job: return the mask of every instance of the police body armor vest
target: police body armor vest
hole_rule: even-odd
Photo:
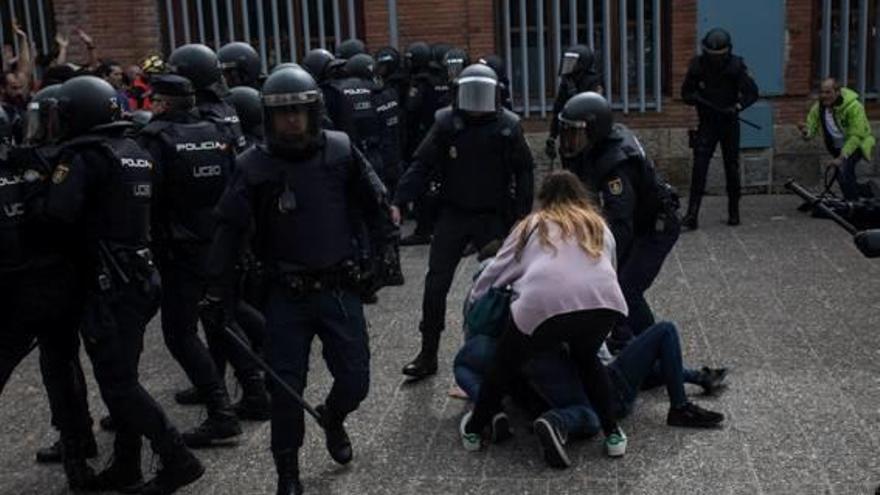
[[[165,151],[162,156],[173,157],[166,163],[160,164],[162,170],[161,199],[163,203],[160,207],[167,216],[164,227],[171,241],[188,242],[211,242],[216,224],[213,209],[223,193],[234,166],[234,149],[218,125],[210,121],[199,121],[191,123],[182,123],[166,121],[157,121],[147,126],[142,132],[160,139]]]
[[[254,212],[256,224],[254,251],[258,258],[268,266],[278,270],[279,265],[294,266],[307,270],[318,270],[328,268],[355,257],[355,235],[348,186],[354,169],[350,140],[344,132],[324,131],[325,141],[324,146],[307,159],[293,163],[272,155],[261,145],[251,148],[237,158],[238,169],[247,174],[249,186],[253,192]]]
[[[609,176],[616,173],[626,173],[634,188],[637,200],[634,222],[636,233],[653,232],[658,215],[662,214],[670,216],[677,215],[679,200],[675,189],[659,177],[653,164],[647,157],[641,144],[633,133],[626,126],[616,123],[607,141],[606,149],[593,166],[595,171],[587,177],[581,177],[597,184],[605,183]],[[630,165],[623,168],[623,164]]]
[[[0,168],[0,273],[6,273],[20,269],[26,265],[27,255],[24,241],[22,237],[22,227],[25,217],[25,200],[24,195],[25,180],[22,171],[10,169],[3,164]]]
[[[380,148],[385,168],[397,168],[401,161],[401,109],[396,90],[392,87],[386,87],[373,94],[377,115],[382,126]]]
[[[88,210],[94,216],[86,219],[87,224],[92,228],[97,239],[136,249],[147,247],[149,241],[152,195],[152,178],[154,167],[152,157],[133,140],[127,137],[86,135],[75,139],[67,144],[59,164],[63,164],[68,152],[88,155],[88,159],[92,158],[111,162],[100,168],[108,173],[100,182],[102,189],[93,193],[97,204]]]
[[[197,108],[202,117],[213,122],[226,132],[226,141],[232,143],[238,151],[244,150],[247,146],[247,142],[243,132],[239,118],[233,106],[225,102],[202,102],[198,103]]]
[[[510,168],[511,141],[517,131],[520,119],[511,112],[504,110],[491,119],[469,121],[449,107],[437,111],[436,120],[440,150],[443,161],[440,167],[441,198],[447,203],[468,211],[507,214],[512,206],[509,192],[513,172]]]

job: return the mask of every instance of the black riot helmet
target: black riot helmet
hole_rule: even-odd
[[[212,93],[219,98],[225,97],[228,92],[228,88],[224,79],[220,63],[216,53],[206,45],[200,44],[188,44],[177,48],[173,51],[166,64],[171,73],[185,77],[190,80],[197,91],[206,91]]]
[[[386,79],[390,76],[400,71],[401,67],[401,59],[400,54],[395,48],[388,46],[379,49],[374,56],[376,63],[375,71],[377,76]]]
[[[587,72],[595,72],[595,55],[592,49],[585,45],[575,45],[565,50],[562,59],[559,72],[562,76]]]
[[[560,127],[560,151],[565,158],[572,158],[592,149],[608,137],[612,130],[614,122],[611,106],[603,96],[594,92],[582,92],[569,99],[558,116]]]
[[[109,83],[100,78],[93,76],[77,76],[63,83],[58,91],[55,109],[61,130],[59,134],[61,138],[72,138],[89,132],[106,130],[120,126],[128,126],[129,122],[121,121],[121,109],[118,99],[118,93]]]
[[[461,71],[456,82],[456,93],[454,106],[457,110],[465,112],[467,115],[475,117],[493,115],[497,113],[499,107],[498,102],[498,83],[497,76],[491,68],[482,64],[473,64]]]
[[[427,43],[419,41],[413,43],[408,46],[405,55],[408,68],[413,72],[418,72],[427,69],[431,60],[432,53],[431,48]]]
[[[318,82],[322,82],[328,78],[328,70],[331,62],[335,61],[336,57],[326,49],[318,48],[309,51],[303,59],[302,64],[303,68]]]
[[[303,67],[296,63],[290,62],[282,63],[275,66],[271,69],[270,74],[277,72],[277,71],[290,68],[303,69]]]
[[[470,58],[465,50],[458,48],[452,48],[444,54],[443,65],[446,69],[449,81],[454,81],[464,69],[470,65]]]
[[[13,123],[5,109],[0,104],[0,162],[4,162],[8,160],[9,153],[13,146]]]
[[[270,75],[264,83],[262,97],[264,121],[264,127],[269,148],[272,153],[284,157],[293,157],[302,156],[317,145],[321,132],[324,107],[321,93],[315,80],[307,71],[300,69],[283,69]]]
[[[231,88],[226,101],[234,107],[239,118],[243,129],[246,134],[254,135],[260,137],[264,135],[263,127],[264,123],[263,116],[263,104],[261,98],[260,92],[253,88],[244,86]]]
[[[54,84],[45,87],[36,93],[28,104],[24,117],[24,128],[23,137],[25,144],[32,145],[51,144],[57,140],[61,131],[56,108],[61,84]]]
[[[154,115],[151,111],[141,109],[135,111],[131,113],[130,119],[132,123],[135,130],[140,130],[147,126],[152,120]]]
[[[487,66],[493,69],[500,80],[505,74],[505,66],[503,61],[500,56],[495,54],[491,54],[480,58],[478,62]]]
[[[732,48],[732,43],[730,34],[722,28],[713,28],[705,35],[701,43],[703,53],[710,56],[724,56],[729,55]]]
[[[232,42],[223,46],[218,50],[217,54],[226,82],[230,87],[243,86],[247,86],[256,87],[259,81],[262,64],[259,55],[253,47],[247,43],[241,42]]]
[[[356,38],[352,38],[342,42],[336,47],[335,54],[336,58],[349,59],[359,54],[363,54],[367,53],[365,43],[361,40]]]
[[[344,70],[348,76],[372,81],[375,76],[375,61],[372,56],[365,54],[358,54],[347,60]]]

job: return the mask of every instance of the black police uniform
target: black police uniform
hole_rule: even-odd
[[[433,127],[416,152],[412,164],[402,177],[395,196],[395,204],[404,205],[422,194],[432,176],[439,176],[442,187],[439,194],[440,211],[430,250],[428,271],[425,282],[420,329],[426,351],[435,355],[440,336],[445,326],[446,298],[457,266],[469,242],[479,249],[494,240],[504,238],[514,221],[530,212],[533,195],[533,160],[516,114],[503,109],[488,117],[469,119],[450,106],[438,111]],[[511,197],[511,183],[515,184],[515,197]]]
[[[373,94],[376,84],[372,81],[357,77],[348,77],[341,79],[331,80],[325,88],[325,99],[327,115],[333,124],[333,128],[346,133],[352,141],[365,155],[379,176],[384,178],[385,174],[381,150],[385,127],[377,112]]]
[[[695,139],[693,143],[694,163],[690,190],[688,215],[697,218],[702,197],[704,193],[709,165],[716,146],[720,141],[725,171],[726,188],[732,214],[736,214],[738,224],[738,204],[741,186],[739,163],[740,124],[737,118],[737,113],[753,104],[758,99],[758,89],[741,56],[729,55],[720,67],[712,62],[709,55],[702,54],[692,59],[680,91],[685,103],[697,106],[699,123]]]
[[[225,130],[227,140],[232,143],[238,151],[244,150],[247,146],[247,140],[242,129],[240,121],[234,107],[230,104],[224,101],[218,99],[211,94],[204,94],[201,92],[197,92],[197,109],[201,117],[215,123]]]
[[[402,172],[402,159],[403,145],[401,138],[403,129],[402,112],[397,90],[390,86],[375,86],[373,93],[373,102],[381,127],[379,149],[382,161],[382,172],[380,176],[392,195]]]
[[[0,281],[0,314],[4,314],[4,323],[0,331],[0,394],[17,365],[39,344],[41,373],[48,395],[53,424],[61,433],[64,456],[95,456],[96,448],[88,406],[85,380],[79,359],[80,342],[78,336],[83,301],[78,295],[82,294],[80,279],[71,260],[58,249],[61,244],[57,230],[45,229],[42,221],[33,212],[38,210],[48,176],[55,160],[55,152],[48,147],[17,149],[12,163],[0,163]]]
[[[295,390],[301,394],[305,386],[312,340],[316,335],[323,343],[323,356],[335,381],[323,407],[325,423],[340,424],[366,397],[369,385],[369,351],[364,314],[358,293],[357,266],[359,248],[356,242],[360,218],[377,214],[384,191],[374,173],[372,182],[363,171],[370,168],[354,151],[347,135],[337,131],[320,131],[316,150],[288,160],[272,153],[266,145],[255,146],[237,157],[235,177],[216,208],[220,222],[209,260],[219,280],[235,258],[243,237],[252,229],[254,254],[267,272],[268,293],[265,308],[268,343],[266,349],[269,365]],[[279,387],[272,386],[272,450],[276,457],[296,451],[303,444],[304,426],[303,409]]]
[[[201,119],[194,111],[172,111],[158,116],[140,132],[139,142],[151,155],[155,164],[154,185],[153,241],[164,287],[162,302],[162,329],[167,347],[181,366],[208,406],[209,415],[229,425],[229,437],[234,433],[224,378],[218,371],[217,364],[198,336],[198,303],[204,294],[207,283],[204,262],[215,228],[213,209],[223,192],[234,165],[234,149],[223,130],[214,121]],[[258,367],[236,346],[222,337],[222,329],[210,328],[209,322],[203,321],[210,346],[217,357],[226,356],[231,360],[238,379],[245,385],[255,381],[260,382]]]
[[[105,135],[84,135],[67,142],[52,176],[45,207],[47,215],[67,225],[77,226],[78,232],[70,238],[76,251],[82,253],[82,264],[87,283],[85,313],[82,334],[102,396],[117,427],[113,462],[140,464],[141,435],[147,437],[167,469],[192,468],[192,473],[199,476],[203,468],[183,445],[181,437],[161,408],[141,385],[138,378],[138,366],[146,324],[158,309],[159,293],[158,274],[152,265],[148,248],[153,164],[151,157],[132,140],[109,132]]]
[[[621,124],[616,124],[608,137],[592,149],[566,164],[593,191],[597,193],[606,221],[615,238],[618,264],[618,278],[629,308],[626,324],[614,330],[611,339],[623,342],[640,333],[654,323],[654,317],[644,295],[658,274],[666,257],[673,247],[680,233],[677,198],[671,188],[658,177],[651,161],[647,158],[641,145],[631,131]]]

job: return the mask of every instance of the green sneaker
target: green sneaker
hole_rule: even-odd
[[[468,411],[462,418],[460,425],[460,434],[463,445],[466,451],[472,452],[479,451],[481,447],[481,436],[477,433],[470,433],[466,432],[466,427],[469,422],[472,415],[472,411]]]
[[[606,437],[605,442],[606,452],[609,457],[621,457],[625,454],[627,445],[627,438],[623,431],[618,427],[614,432]]]

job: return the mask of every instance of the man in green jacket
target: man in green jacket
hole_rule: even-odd
[[[859,195],[856,177],[856,165],[861,159],[872,160],[875,141],[871,131],[871,127],[857,93],[845,87],[841,87],[834,78],[826,78],[821,84],[819,99],[812,107],[804,124],[798,126],[804,138],[809,140],[821,131],[827,149],[834,158],[832,162],[838,169],[838,180],[844,198],[848,200],[857,199]]]

